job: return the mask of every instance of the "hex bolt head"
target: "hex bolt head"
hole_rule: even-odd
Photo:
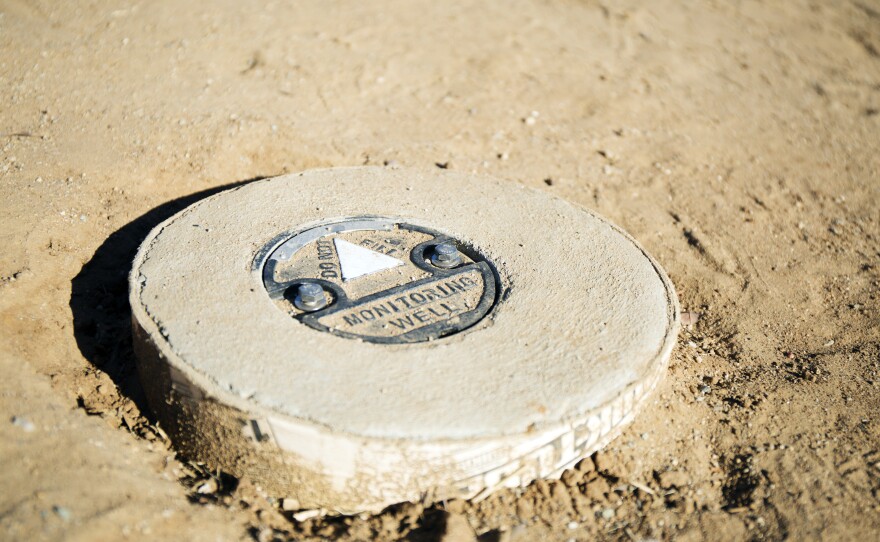
[[[313,312],[322,309],[328,305],[328,299],[325,291],[319,284],[313,283],[304,283],[298,286],[297,293],[294,302],[295,307],[306,312]]]
[[[432,253],[430,261],[436,267],[447,269],[454,268],[462,263],[461,253],[453,243],[449,242],[443,242],[433,247]]]

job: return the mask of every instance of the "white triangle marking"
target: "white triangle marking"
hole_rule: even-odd
[[[347,281],[363,276],[402,265],[404,262],[398,259],[335,237],[334,241],[343,279]]]

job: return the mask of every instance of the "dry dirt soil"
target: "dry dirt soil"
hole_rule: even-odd
[[[878,0],[805,1],[429,1],[165,2],[0,0],[0,483],[0,538],[93,540],[142,539],[233,540],[303,538],[443,540],[875,540],[880,538],[880,11]],[[499,492],[480,502],[403,503],[376,515],[304,519],[246,479],[238,480],[177,455],[145,409],[131,351],[125,276],[138,243],[153,225],[188,204],[233,183],[310,168],[365,164],[474,171],[533,186],[594,209],[628,230],[660,261],[676,284],[687,323],[657,398],[612,445],[557,480]]]

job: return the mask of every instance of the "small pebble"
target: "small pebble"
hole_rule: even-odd
[[[62,506],[55,505],[51,508],[55,514],[65,522],[70,520],[72,516],[70,510]]]
[[[311,510],[304,510],[296,513],[292,516],[295,521],[301,522],[320,516],[320,510],[316,509]]]
[[[35,429],[35,425],[31,421],[26,418],[18,416],[13,416],[11,420],[12,424],[22,429],[26,432],[33,432]]]
[[[293,498],[283,498],[281,505],[282,510],[287,511],[292,511],[297,510],[301,508],[301,506],[298,500]]]
[[[212,478],[201,484],[197,489],[197,493],[202,494],[212,494],[216,492],[218,488],[217,482]]]
[[[613,518],[614,518],[616,513],[614,509],[610,508],[606,508],[602,510],[601,515],[603,519],[609,520]]]
[[[680,317],[682,324],[687,326],[694,325],[699,321],[700,317],[700,313],[696,312],[689,311],[687,312],[683,312]]]

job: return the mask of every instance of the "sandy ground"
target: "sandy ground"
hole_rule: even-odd
[[[32,2],[0,0],[0,404],[0,537],[7,539],[163,539],[221,540],[307,537],[514,540],[550,539],[870,540],[880,536],[880,84],[880,1],[582,2],[567,0],[495,2],[215,2]],[[631,232],[669,271],[689,320],[658,398],[612,446],[557,480],[497,493],[480,503],[400,504],[377,516],[298,520],[247,480],[235,480],[176,456],[145,410],[132,359],[125,276],[137,244],[154,224],[222,185],[314,167],[388,163],[475,171],[540,188],[596,210]]]

